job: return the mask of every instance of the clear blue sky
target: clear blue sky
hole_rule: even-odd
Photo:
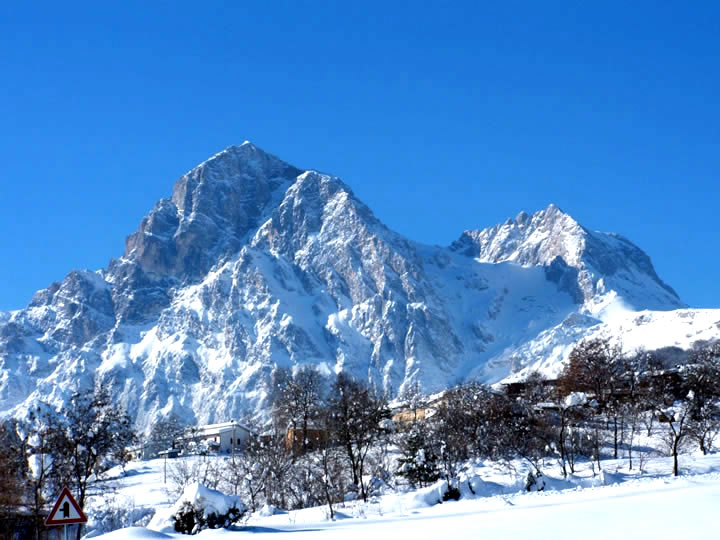
[[[36,290],[64,277],[72,268],[100,268],[123,251],[124,239],[159,198],[168,196],[177,177],[222,148],[248,140],[297,166],[328,171],[343,178],[388,226],[418,241],[447,245],[467,229],[493,225],[524,210],[532,212],[554,202],[589,228],[622,233],[648,252],[661,276],[693,307],[720,307],[718,228],[720,152],[720,7],[717,3],[645,2],[123,2],[4,2],[0,8],[0,310],[21,308]]]

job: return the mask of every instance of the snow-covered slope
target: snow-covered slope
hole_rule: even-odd
[[[647,351],[656,351],[660,358],[672,363],[685,361],[686,352],[698,345],[715,341],[720,337],[720,309],[681,309],[670,311],[615,311],[613,317],[603,321],[575,312],[559,324],[544,331],[520,346],[507,349],[482,366],[477,367],[472,376],[491,381],[506,380],[522,380],[530,371],[539,371],[549,378],[557,377],[575,344],[584,339],[601,338],[621,347],[625,354],[632,355]]]
[[[465,234],[450,248],[425,246],[409,241],[385,227],[340,179],[313,171],[301,171],[247,143],[220,152],[179,179],[170,198],[160,201],[127,240],[125,254],[100,271],[72,271],[64,280],[36,293],[28,308],[0,316],[0,412],[20,415],[40,399],[60,407],[75,390],[100,382],[110,387],[115,400],[136,416],[139,427],[146,427],[158,417],[175,414],[189,421],[213,422],[262,412],[269,375],[275,366],[313,365],[325,372],[345,370],[396,393],[416,381],[427,391],[436,391],[473,374],[493,383],[547,358],[545,370],[555,370],[575,341],[638,310],[667,310],[684,307],[673,291],[658,278],[646,254],[619,236],[589,232],[553,206],[530,217],[524,214],[500,227]],[[616,330],[645,336],[647,349],[666,338],[651,328],[664,329],[696,312],[688,310],[648,314],[642,335],[632,323]],[[713,335],[712,310],[690,325],[704,339]],[[695,338],[686,338],[682,346],[691,346]]]
[[[461,500],[439,503],[444,481],[416,490],[385,490],[365,503],[359,500],[334,505],[335,519],[330,521],[327,506],[287,511],[264,507],[230,529],[203,530],[196,537],[201,539],[268,538],[314,539],[406,538],[435,540],[447,536],[448,531],[461,538],[560,540],[620,538],[638,540],[652,540],[674,538],[717,539],[717,501],[720,496],[720,455],[698,455],[682,456],[682,476],[671,477],[672,457],[647,457],[642,471],[628,469],[628,459],[606,460],[600,473],[587,462],[578,462],[575,474],[563,479],[559,467],[551,461],[544,463],[545,491],[525,492],[524,485],[530,466],[523,461],[513,462],[513,469],[490,461],[468,464],[460,484]],[[174,501],[168,499],[167,485],[163,481],[163,460],[128,463],[126,475],[117,468],[115,504],[108,509],[108,497],[90,498],[90,537],[108,540],[188,538],[163,522]],[[129,523],[154,512],[154,517],[147,527],[129,527],[98,536],[94,534],[121,522]],[[101,517],[115,514],[114,520]]]

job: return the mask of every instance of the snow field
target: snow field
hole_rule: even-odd
[[[528,469],[523,463],[512,463],[513,470],[496,463],[479,461],[470,465],[461,477],[462,500],[436,504],[444,489],[442,482],[417,491],[393,492],[371,498],[367,503],[355,501],[335,506],[337,521],[329,521],[326,507],[274,512],[264,509],[252,515],[242,524],[227,530],[204,530],[197,538],[233,538],[288,534],[291,540],[323,538],[350,540],[390,538],[435,539],[439,537],[557,540],[576,538],[591,539],[623,538],[642,539],[684,538],[689,539],[719,538],[717,512],[720,507],[720,455],[681,455],[681,477],[671,477],[671,458],[653,457],[644,463],[645,472],[629,471],[625,459],[603,461],[603,471],[594,475],[589,463],[582,463],[575,474],[563,480],[556,465],[548,462],[545,469],[547,486],[545,491],[528,493],[522,489]],[[172,503],[163,484],[162,460],[130,463],[127,475],[118,477],[118,494],[140,506],[148,505],[166,514]],[[161,531],[139,528],[122,529],[99,537],[105,539],[187,538],[168,529],[167,524]]]

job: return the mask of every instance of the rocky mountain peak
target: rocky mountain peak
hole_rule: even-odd
[[[660,280],[648,256],[630,241],[619,235],[588,230],[557,206],[551,205],[531,215],[522,212],[514,219],[509,219],[503,224],[480,230],[465,231],[458,240],[451,245],[451,249],[482,262],[494,263],[511,262],[527,267],[541,266],[547,269],[549,279],[556,281],[590,312],[595,314],[606,307],[607,299],[621,297],[623,302],[637,309],[673,309],[684,306],[673,289]]]
[[[182,217],[191,217],[192,213],[203,212],[213,217],[221,216],[231,209],[227,208],[228,199],[238,198],[245,200],[255,195],[263,196],[264,192],[274,191],[280,186],[297,177],[303,171],[260,149],[247,141],[240,145],[231,146],[213,156],[184,175],[176,182],[171,199]]]
[[[512,222],[514,221],[517,226],[528,226],[532,223],[549,222],[559,220],[574,220],[570,215],[551,202],[547,207],[538,211],[531,215],[524,210],[519,213],[514,220],[510,219],[508,221]]]
[[[451,249],[484,262],[496,263],[509,261],[526,266],[543,266],[549,264],[557,257],[561,257],[568,265],[576,265],[582,250],[586,231],[570,216],[551,203],[547,208],[530,215],[523,211],[514,219],[509,219],[501,225],[497,225],[486,229],[465,231],[458,240],[451,245]]]
[[[202,277],[218,259],[236,252],[261,223],[302,171],[263,151],[248,141],[238,146],[230,146],[191,170],[176,182],[171,198],[159,201],[150,213],[143,219],[137,232],[127,238],[124,258],[136,261],[148,275],[181,277],[181,279]]]

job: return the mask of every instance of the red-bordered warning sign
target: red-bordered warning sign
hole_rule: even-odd
[[[58,525],[64,525],[88,522],[87,518],[67,487],[65,487],[61,492],[53,508],[44,523],[49,526]]]

